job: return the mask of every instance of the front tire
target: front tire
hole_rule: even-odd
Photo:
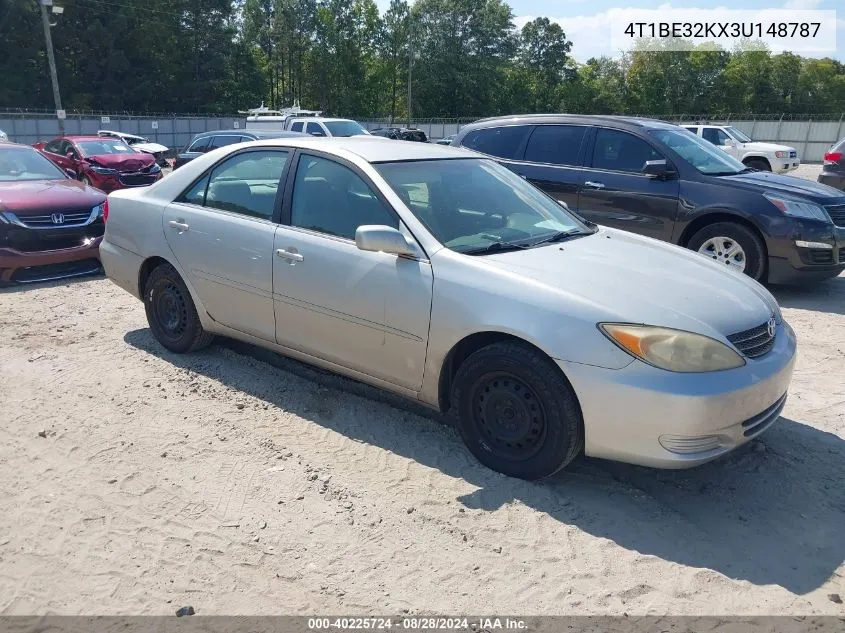
[[[581,411],[573,389],[559,369],[545,356],[526,345],[514,342],[503,342],[487,346],[470,355],[460,366],[453,381],[450,414],[470,452],[484,465],[505,475],[528,480],[535,480],[553,475],[571,462],[583,449],[584,437]]]
[[[201,349],[208,346],[213,340],[214,336],[204,330],[200,322],[195,305],[185,284],[178,272],[170,264],[162,264],[151,272],[145,284],[144,303],[147,319],[151,330],[156,339],[171,352],[184,353]]]
[[[757,281],[764,282],[766,270],[766,255],[765,246],[761,238],[751,228],[732,222],[717,222],[703,228],[694,234],[688,244],[688,248],[727,266],[744,273]]]

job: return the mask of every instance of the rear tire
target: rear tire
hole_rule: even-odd
[[[562,372],[545,356],[526,345],[514,342],[502,342],[487,346],[470,355],[460,366],[453,381],[450,415],[468,449],[482,464],[505,475],[528,480],[535,480],[553,475],[571,462],[583,450],[584,438],[582,414],[574,391]]]
[[[772,170],[770,163],[766,159],[758,158],[748,159],[745,163],[745,165],[751,168],[761,171],[767,171],[771,172]]]
[[[170,264],[161,264],[151,272],[145,284],[144,303],[147,319],[151,330],[156,339],[171,352],[184,353],[198,350],[208,346],[214,340],[214,335],[206,332],[201,325],[195,306],[187,287],[176,270]]]
[[[717,261],[723,261],[718,249],[702,252],[702,246],[717,244],[722,240],[736,243],[742,250],[745,263],[744,273],[757,281],[763,282],[765,278],[767,260],[765,246],[761,238],[752,230],[745,226],[732,222],[719,222],[706,226],[694,234],[687,245],[687,247]]]

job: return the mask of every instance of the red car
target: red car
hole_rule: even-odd
[[[99,247],[104,231],[104,218],[107,213],[106,194],[72,178],[44,156],[29,146],[0,142],[0,285],[18,282],[22,283],[85,275],[101,271]]]
[[[107,193],[119,189],[130,187],[147,186],[154,183],[162,177],[161,169],[152,155],[137,152],[120,139],[105,138],[97,136],[66,136],[56,138],[46,143],[38,143],[33,146],[62,168],[75,174],[77,178],[83,182]]]

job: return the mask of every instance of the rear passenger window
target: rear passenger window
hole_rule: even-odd
[[[187,151],[192,152],[202,153],[207,151],[208,147],[211,137],[203,137],[195,140],[191,145]]]
[[[322,137],[326,135],[320,124],[315,122],[308,122],[306,128],[306,133],[314,136],[318,136]]]
[[[572,166],[579,165],[578,158],[581,144],[587,128],[583,126],[561,125],[544,125],[537,127],[531,135],[526,148],[524,160],[532,162]]]
[[[291,212],[291,225],[331,235],[353,240],[358,227],[364,225],[384,225],[399,229],[398,217],[381,202],[364,180],[348,167],[321,157],[303,155],[299,161],[295,179]]]
[[[275,200],[282,174],[290,152],[277,150],[243,152],[231,157],[214,168],[210,175],[204,178],[183,194],[180,201],[265,219],[271,219],[275,208]]]
[[[300,132],[302,132],[303,128],[303,122],[294,122],[291,126],[291,131]]]
[[[626,132],[603,128],[597,130],[592,160],[592,168],[629,172],[641,172],[646,161],[663,159],[663,157],[644,140]]]
[[[206,175],[178,198],[177,201],[202,206],[205,204],[205,198],[209,177]]]
[[[241,142],[241,137],[232,135],[223,135],[219,136],[214,136],[210,145],[208,151],[229,145]]]
[[[517,153],[532,126],[506,126],[508,127],[489,128],[477,130],[468,133],[461,143],[461,145],[482,153],[501,158],[510,159],[517,158]]]
[[[698,130],[697,127],[687,127],[683,128],[695,134],[697,134]]]

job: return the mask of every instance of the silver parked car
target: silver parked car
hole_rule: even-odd
[[[108,277],[144,302],[151,331],[164,347],[180,354],[204,347],[216,333],[257,344],[418,400],[449,415],[472,453],[487,466],[517,478],[536,479],[555,473],[580,453],[655,467],[683,468],[714,459],[759,435],[780,416],[793,370],[797,340],[770,293],[755,281],[698,254],[652,239],[586,223],[508,169],[465,149],[361,137],[345,139],[283,138],[232,145],[208,152],[151,187],[111,193],[101,256]]]

